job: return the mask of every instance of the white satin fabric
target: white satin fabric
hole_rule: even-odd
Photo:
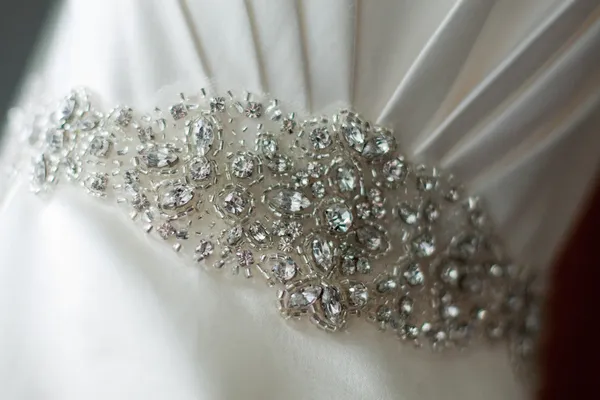
[[[596,0],[433,0],[429,1],[267,0],[114,0],[94,1],[72,0],[63,5],[50,25],[29,78],[47,93],[58,96],[79,85],[91,87],[109,103],[121,103],[150,108],[165,85],[194,92],[208,81],[219,90],[243,88],[272,95],[316,113],[334,103],[347,103],[368,117],[393,128],[406,153],[454,171],[474,193],[483,196],[511,253],[516,259],[542,269],[549,265],[598,167],[600,108],[600,11]],[[2,399],[375,399],[519,399],[528,395],[512,373],[504,348],[474,349],[461,354],[439,355],[399,345],[390,335],[381,335],[371,326],[355,324],[348,334],[327,334],[300,323],[284,323],[277,314],[273,293],[261,283],[203,273],[183,263],[168,249],[141,234],[121,212],[72,188],[61,188],[50,199],[31,196],[23,179],[19,179],[4,192],[0,213],[0,393]],[[35,95],[25,84],[23,99]]]

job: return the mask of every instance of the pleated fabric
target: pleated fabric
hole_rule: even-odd
[[[543,271],[549,267],[597,171],[600,152],[600,4],[595,0],[296,0],[70,0],[61,5],[49,25],[23,90],[23,102],[41,93],[60,96],[74,86],[90,86],[108,105],[127,104],[149,109],[168,93],[196,92],[203,87],[264,92],[302,110],[320,113],[334,106],[350,106],[368,118],[393,129],[401,148],[410,158],[436,164],[457,175],[472,193],[482,197],[514,259]],[[306,399],[519,399],[527,395],[511,371],[503,348],[442,357],[397,345],[393,338],[371,332],[373,327],[352,327],[350,335],[329,335],[281,324],[265,288],[185,270],[177,257],[150,243],[120,215],[69,189],[61,190],[49,205],[31,197],[19,182],[6,191],[0,214],[0,300],[0,350],[0,398],[13,399],[258,399],[273,398]]]

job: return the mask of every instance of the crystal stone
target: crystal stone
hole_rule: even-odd
[[[270,237],[268,232],[262,223],[256,221],[249,225],[248,230],[249,235],[253,242],[260,245],[265,244],[269,241]]]
[[[302,308],[307,307],[315,303],[321,295],[323,289],[319,286],[308,285],[290,294],[288,304],[289,308]]]
[[[273,260],[272,263],[271,270],[275,278],[280,282],[285,283],[292,279],[296,275],[297,271],[297,265],[294,260],[289,257],[279,258]]]
[[[352,283],[348,289],[348,297],[350,304],[354,307],[364,307],[368,303],[369,295],[366,285],[360,282]]]
[[[271,197],[270,204],[277,210],[284,213],[291,213],[293,214],[302,212],[312,205],[310,201],[303,193],[292,189],[287,189],[276,189]]]
[[[241,192],[237,190],[233,190],[224,195],[222,206],[225,211],[236,216],[242,215],[248,206],[250,202],[248,198]]]
[[[347,125],[342,127],[342,133],[349,146],[356,151],[362,152],[365,144],[365,135],[360,127],[355,125]]]
[[[413,312],[414,305],[414,301],[411,297],[407,296],[403,296],[399,301],[398,305],[400,314],[408,315]]]
[[[147,167],[152,168],[159,168],[172,167],[178,162],[179,158],[173,149],[166,146],[160,146],[158,147],[154,147],[141,151],[140,153],[142,161]]]
[[[289,118],[283,118],[281,124],[281,131],[289,134],[293,134],[296,127],[296,123],[293,119]]]
[[[385,239],[382,234],[378,230],[371,226],[364,226],[357,229],[356,234],[357,241],[364,246],[367,250],[372,251],[380,251],[384,245]]]
[[[370,263],[368,259],[364,257],[359,257],[356,262],[356,268],[359,273],[363,274],[367,274],[371,272],[371,267]]]
[[[199,117],[192,122],[190,128],[190,133],[193,139],[195,147],[199,154],[206,154],[211,147],[213,143],[215,135],[215,126],[211,121],[204,117]]]
[[[266,158],[270,159],[274,157],[278,150],[278,145],[276,139],[269,135],[259,138],[257,143],[258,149]]]
[[[409,225],[413,225],[417,223],[419,216],[418,212],[416,208],[411,206],[409,203],[404,202],[399,205],[397,209],[397,213],[401,220],[405,223]]]
[[[238,260],[239,265],[243,267],[249,267],[249,266],[254,264],[254,257],[252,251],[251,251],[247,249],[240,249],[236,251],[236,256]]]
[[[89,176],[85,181],[85,185],[88,190],[99,193],[106,191],[108,183],[108,177],[106,174],[98,173],[94,173]]]
[[[311,243],[312,251],[312,256],[315,262],[320,269],[325,272],[331,270],[333,266],[333,247],[323,238],[318,236],[313,238]]]
[[[130,124],[133,119],[133,110],[130,108],[125,107],[117,110],[115,120],[118,125],[122,127],[126,127]]]
[[[353,251],[347,251],[342,258],[341,273],[344,275],[352,275],[356,273],[357,267],[357,257]]]
[[[339,291],[337,288],[330,286],[325,286],[323,290],[321,297],[321,304],[323,308],[324,313],[327,319],[335,324],[342,322],[340,320],[342,316],[343,308],[341,301],[341,296]]]
[[[237,225],[227,230],[225,236],[227,244],[233,246],[238,244],[241,240],[243,236],[243,228],[239,225]]]
[[[309,138],[310,142],[315,150],[322,150],[328,148],[332,143],[332,139],[330,134],[326,127],[320,127],[313,129],[310,133]]]
[[[425,278],[423,273],[418,263],[410,263],[403,274],[406,281],[410,286],[419,286],[424,284]]]
[[[289,157],[279,154],[275,154],[268,160],[266,165],[272,172],[276,173],[283,174],[289,171],[292,166],[292,162]]]
[[[56,116],[59,121],[66,121],[70,119],[70,117],[74,114],[77,103],[75,97],[71,95],[63,98],[58,107]]]
[[[450,285],[455,286],[458,284],[461,275],[460,272],[460,268],[457,263],[452,261],[448,261],[443,267],[441,273],[441,280]]]
[[[249,102],[248,102],[244,111],[246,116],[246,117],[254,119],[261,117],[263,112],[263,107],[261,103],[251,101]]]
[[[428,233],[423,233],[417,237],[412,240],[412,249],[418,256],[423,257],[427,257],[432,255],[436,250],[434,237]]]
[[[347,233],[350,229],[352,227],[353,217],[352,213],[349,208],[345,204],[341,203],[335,203],[326,207],[324,211],[325,217],[327,224],[332,231],[336,233]]]
[[[437,204],[431,200],[429,200],[424,203],[423,208],[423,212],[422,210],[423,215],[428,222],[434,222],[439,218],[441,213],[439,208]]]
[[[212,242],[207,240],[202,239],[199,244],[195,249],[195,252],[197,260],[200,261],[205,259],[211,255],[213,253],[214,247]]]
[[[189,166],[189,177],[194,181],[203,181],[207,180],[210,176],[212,172],[212,166],[209,160],[202,156],[194,159],[190,161]]]
[[[89,145],[88,151],[92,156],[99,157],[106,157],[110,149],[111,143],[105,136],[96,135],[92,140]]]
[[[386,180],[390,182],[404,182],[408,174],[408,167],[406,163],[403,158],[399,157],[400,158],[395,158],[388,161],[383,165],[383,174]]]
[[[226,109],[225,98],[223,97],[215,97],[210,99],[210,106],[211,112],[224,112]]]
[[[320,181],[315,181],[311,186],[311,191],[314,196],[318,198],[322,198],[325,196],[326,192],[325,185]]]
[[[389,136],[385,135],[379,135],[367,141],[362,151],[362,156],[368,160],[375,160],[380,158],[388,154],[392,149],[394,145],[393,138]]]
[[[64,160],[63,164],[65,168],[65,172],[68,178],[71,179],[78,179],[81,171],[81,167],[80,164],[70,157],[68,157]]]
[[[169,110],[173,118],[173,119],[178,120],[183,118],[187,116],[187,109],[185,105],[183,104],[175,104],[169,108]]]
[[[150,205],[149,201],[146,195],[142,193],[134,193],[131,200],[131,206],[137,211],[141,211],[148,208]]]
[[[231,166],[231,171],[234,176],[238,178],[246,178],[250,177],[253,173],[255,164],[253,157],[247,154],[238,154],[232,159]]]
[[[356,173],[353,167],[349,165],[344,165],[337,168],[335,178],[340,192],[344,193],[354,191],[357,187],[358,182],[358,178]]]
[[[379,293],[387,293],[396,290],[399,286],[397,280],[391,277],[385,277],[377,282],[376,284],[376,288]]]
[[[186,185],[181,184],[177,184],[177,185],[170,187],[160,195],[159,204],[162,210],[172,210],[180,208],[188,204],[192,200],[194,196],[194,192],[192,188]]]

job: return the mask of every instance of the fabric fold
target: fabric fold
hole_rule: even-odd
[[[448,116],[443,122],[416,147],[415,153],[427,159],[440,159],[462,137],[473,130],[473,128],[523,84],[567,42],[582,23],[586,20],[597,5],[594,1],[583,1],[565,2],[559,7],[509,54],[498,67],[493,70]]]
[[[481,1],[461,0],[455,5],[425,46],[396,89],[392,97],[382,111],[377,122],[395,129],[401,144],[410,146],[427,124],[439,107],[457,76],[486,20],[494,1]]]

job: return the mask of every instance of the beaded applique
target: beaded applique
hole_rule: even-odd
[[[530,278],[504,254],[479,200],[468,196],[452,176],[430,166],[413,164],[402,154],[391,130],[370,123],[352,111],[342,110],[330,116],[312,117],[289,112],[280,102],[251,96],[209,95],[203,90],[197,97],[182,97],[166,110],[143,115],[128,107],[118,107],[106,113],[95,109],[86,90],[75,90],[50,110],[36,113],[27,128],[33,150],[31,184],[34,192],[49,191],[57,182],[70,181],[94,196],[111,198],[127,206],[131,217],[146,230],[202,266],[212,269],[227,269],[247,277],[259,276],[276,288],[278,309],[284,317],[306,318],[327,331],[344,330],[352,319],[360,318],[382,330],[390,331],[404,341],[437,349],[462,348],[475,342],[508,342],[518,366],[533,358],[539,323],[539,303],[529,286]]]

